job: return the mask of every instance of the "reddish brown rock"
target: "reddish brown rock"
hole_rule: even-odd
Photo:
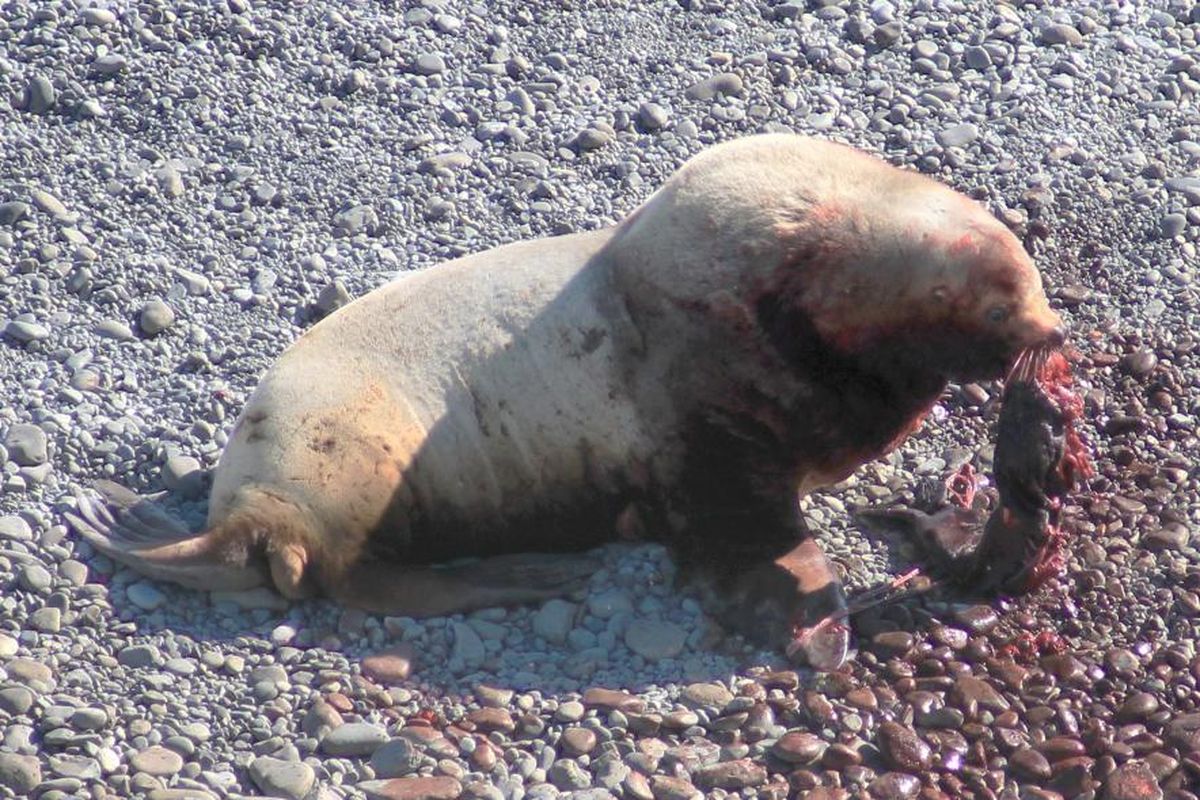
[[[403,643],[397,646],[366,657],[361,662],[362,674],[371,680],[381,684],[389,685],[401,683],[409,677],[413,670],[416,658],[416,650],[409,644]]]
[[[585,691],[582,698],[582,702],[586,707],[607,710],[619,710],[623,712],[641,712],[645,706],[644,701],[635,696],[623,691],[594,687]]]
[[[512,733],[516,728],[516,724],[508,710],[501,708],[482,708],[471,711],[467,719],[476,726],[480,731],[487,732],[499,731],[505,733]]]
[[[771,749],[771,753],[783,761],[790,764],[805,765],[813,763],[821,757],[828,744],[814,734],[806,731],[789,731],[779,738]]]
[[[565,729],[560,740],[566,755],[574,757],[591,753],[597,743],[597,736],[592,730],[576,726]]]
[[[738,790],[762,785],[767,779],[767,771],[761,764],[757,764],[750,759],[746,758],[709,765],[694,772],[695,782],[706,789]]]
[[[369,800],[456,800],[462,793],[462,786],[458,780],[445,776],[432,776],[428,777],[408,777],[377,781],[370,781],[358,784],[365,792]]]
[[[1130,761],[1120,766],[1110,775],[1105,783],[1102,797],[1106,800],[1162,800],[1163,792],[1158,781],[1145,763],[1140,761]]]

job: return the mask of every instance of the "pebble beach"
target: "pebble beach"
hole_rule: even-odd
[[[1199,469],[1200,7],[1190,2],[991,3],[950,0],[502,0],[488,3],[244,0],[0,0],[0,798],[550,799],[837,798],[1189,799],[1200,795],[1200,479]],[[628,542],[595,552],[603,566],[579,593],[537,606],[421,620],[367,614],[319,600],[290,604],[270,591],[198,592],[146,579],[93,551],[63,520],[78,492],[105,478],[144,493],[166,490],[173,513],[200,527],[212,469],[258,376],[315,321],[399,274],[508,242],[601,228],[622,219],[695,152],[742,135],[787,131],[837,139],[943,181],[983,203],[1026,244],[1070,330],[1095,474],[1065,512],[1072,538],[1065,573],[1032,596],[986,602],[938,591],[856,614],[854,656],[836,673],[798,669],[712,621],[662,546]],[[852,591],[876,588],[916,565],[906,543],[856,528],[852,510],[911,501],[967,464],[990,473],[1000,384],[951,385],[921,430],[894,453],[802,502],[806,517]]]

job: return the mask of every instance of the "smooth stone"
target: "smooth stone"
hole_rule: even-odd
[[[315,773],[312,767],[302,762],[285,760],[267,756],[259,756],[250,763],[248,771],[255,785],[268,796],[288,798],[292,800],[300,800],[308,794],[315,781]]]
[[[130,759],[130,765],[136,771],[159,777],[168,777],[177,773],[182,769],[184,763],[182,757],[177,753],[159,745],[154,745],[134,754]]]
[[[699,81],[690,86],[685,93],[686,97],[692,100],[711,100],[718,96],[740,95],[743,90],[743,82],[740,76],[735,73],[720,73]]]
[[[453,627],[453,646],[451,652],[451,659],[457,659],[468,667],[477,667],[482,664],[486,657],[486,650],[482,640],[474,628],[463,622],[454,622]]]
[[[40,763],[36,757],[4,752],[0,752],[0,786],[6,787],[14,792],[19,796],[25,796],[42,782],[42,775]]]
[[[644,102],[639,107],[637,114],[637,120],[642,129],[648,132],[655,132],[666,126],[670,118],[670,112],[658,103],[650,102]]]
[[[812,764],[821,758],[827,746],[826,742],[819,737],[807,731],[789,731],[779,738],[771,748],[772,754],[789,764],[802,765]]]
[[[0,224],[11,226],[28,218],[31,212],[31,206],[27,202],[16,200],[7,201],[0,204]]]
[[[533,615],[532,626],[534,633],[551,643],[561,645],[565,643],[568,636],[574,626],[574,621],[578,608],[576,604],[560,599],[553,599],[548,601]]]
[[[34,75],[27,85],[27,109],[33,114],[43,114],[51,110],[57,102],[57,92],[49,79],[41,75]]]
[[[175,322],[175,312],[167,303],[160,299],[152,299],[144,303],[139,313],[139,327],[148,336],[154,336],[170,328]]]
[[[30,541],[33,537],[33,530],[27,521],[21,517],[14,515],[0,517],[0,538],[9,539],[19,541]]]
[[[320,743],[322,751],[331,756],[342,757],[369,757],[390,739],[385,729],[372,723],[347,723],[330,731]]]
[[[371,756],[370,765],[377,778],[398,778],[407,776],[417,771],[423,762],[423,756],[410,741],[402,738],[395,738],[378,748]]]
[[[1164,794],[1158,780],[1144,761],[1129,761],[1119,766],[1105,781],[1102,796],[1105,800],[1162,800]]]
[[[156,646],[148,644],[140,644],[138,645],[131,645],[121,649],[117,655],[118,663],[125,667],[136,668],[141,668],[153,666],[161,660],[161,654]]]
[[[625,633],[624,640],[629,649],[649,661],[657,661],[678,656],[683,650],[686,642],[687,634],[683,629],[671,622],[655,620],[635,619],[629,625]]]
[[[707,789],[739,790],[759,786],[766,782],[768,775],[766,767],[747,758],[708,765],[695,770],[693,778],[696,784]]]
[[[361,790],[369,800],[455,800],[463,794],[463,786],[459,780],[450,776],[430,776],[426,777],[410,777],[367,781],[356,784],[356,788]]]
[[[964,147],[975,141],[979,135],[978,127],[971,123],[963,123],[942,128],[936,135],[937,142],[943,147]]]
[[[932,748],[920,738],[913,729],[893,721],[884,721],[879,727],[877,734],[879,747],[887,763],[894,768],[902,772],[920,774],[928,770],[932,762]]]
[[[164,606],[168,597],[154,585],[143,580],[127,586],[126,595],[130,602],[142,609],[148,611],[153,611]]]
[[[20,466],[38,466],[48,461],[48,439],[45,431],[35,425],[24,423],[17,423],[10,426],[4,440],[4,446],[8,453],[11,460]]]
[[[397,646],[363,658],[361,665],[363,675],[371,680],[381,684],[399,684],[408,678],[412,672],[417,650],[409,643],[403,643]]]
[[[50,336],[50,331],[46,326],[36,323],[23,320],[12,320],[5,327],[5,333],[21,342],[26,343],[43,340]]]

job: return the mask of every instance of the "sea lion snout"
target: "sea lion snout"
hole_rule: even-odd
[[[1066,343],[1068,332],[1067,326],[1058,314],[1047,307],[1018,320],[1016,330],[1018,347],[1022,350],[1033,347],[1045,347],[1055,349],[1061,347]]]

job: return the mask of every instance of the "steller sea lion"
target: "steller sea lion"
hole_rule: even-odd
[[[1016,238],[978,204],[925,176],[896,168],[847,146],[794,135],[762,135],[718,145],[690,160],[621,224],[608,229],[503,246],[403,276],[335,312],[298,339],[266,374],[240,416],[215,472],[207,528],[195,536],[131,493],[108,487],[110,507],[83,495],[71,522],[97,549],[148,574],[199,588],[243,588],[269,583],[290,599],[316,592],[375,612],[419,616],[531,601],[560,593],[590,567],[576,551],[641,531],[670,545],[686,565],[712,574],[727,600],[721,616],[749,635],[784,643],[814,666],[830,668],[846,658],[848,631],[822,622],[846,606],[838,577],[801,520],[797,495],[841,481],[860,465],[888,452],[914,431],[949,381],[996,377],[1025,348],[1062,342],[1060,320],[1048,305],[1038,272]],[[482,561],[448,568],[429,566],[466,555]]]

